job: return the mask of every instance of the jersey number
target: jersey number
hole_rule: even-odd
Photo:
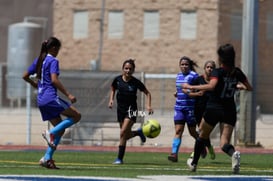
[[[235,82],[225,82],[224,89],[223,89],[221,94],[221,98],[231,98],[233,97],[236,90],[236,88],[235,88],[237,83]]]

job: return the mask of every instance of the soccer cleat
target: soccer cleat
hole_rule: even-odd
[[[197,165],[193,164],[192,163],[193,158],[192,160],[192,158],[188,158],[187,160],[187,164],[189,168],[190,171],[192,172],[196,172]]]
[[[42,133],[43,138],[46,140],[46,141],[48,145],[49,146],[53,149],[55,150],[56,149],[56,145],[54,143],[54,135],[48,132],[50,131],[46,130]]]
[[[123,161],[121,159],[117,158],[112,164],[118,165],[123,164]]]
[[[140,127],[137,131],[138,135],[140,138],[143,144],[144,143],[146,142],[146,138],[144,134],[143,133],[142,129]]]
[[[53,160],[46,160],[44,159],[46,158],[42,157],[39,162],[39,165],[46,168],[51,169],[60,169],[55,165],[55,161]]]
[[[178,157],[176,153],[172,153],[168,156],[168,160],[174,162],[178,162]]]
[[[238,174],[240,170],[240,152],[239,151],[235,151],[232,156],[232,169],[234,174]]]
[[[46,168],[51,169],[60,169],[55,165],[55,161],[53,160],[47,160],[47,164]]]
[[[209,154],[211,159],[214,160],[216,156],[214,150],[213,146],[212,145],[208,148]]]

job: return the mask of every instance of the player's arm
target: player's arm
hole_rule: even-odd
[[[38,86],[38,83],[32,79],[31,80],[29,72],[26,71],[26,73],[25,71],[22,77],[24,81],[25,80],[27,83],[31,83],[29,84],[35,88],[39,87]]]
[[[214,90],[215,87],[218,81],[219,80],[215,77],[211,77],[210,82],[208,84],[196,85],[190,85],[186,83],[184,84],[182,84],[182,88],[185,89],[190,89],[191,91],[194,90],[198,90],[209,91]]]
[[[146,96],[147,102],[147,109],[149,114],[153,114],[153,110],[151,106],[151,102],[152,98],[151,99],[151,94],[147,89],[143,89],[145,90],[143,91]]]
[[[240,81],[236,86],[237,89],[241,90],[245,90],[252,91],[253,89],[251,85],[250,84],[247,79],[242,83]]]
[[[111,89],[109,99],[108,107],[111,109],[113,107],[115,92],[115,90],[112,86]]]
[[[61,82],[58,78],[58,75],[55,73],[51,73],[51,80],[53,85],[68,98],[71,102],[71,103],[75,103],[77,101],[75,96],[69,93],[65,88]]]
[[[186,94],[191,97],[198,97],[203,96],[205,91],[199,90],[201,91],[194,91],[190,89],[182,89],[182,91]]]

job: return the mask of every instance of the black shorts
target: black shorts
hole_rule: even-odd
[[[137,108],[133,107],[135,108],[129,107],[130,108],[126,107],[128,108],[117,108],[117,121],[119,122],[123,122],[125,118],[129,118],[131,121],[136,122],[136,119],[138,115],[138,111]]]
[[[227,110],[223,109],[219,109],[207,108],[204,114],[204,118],[206,122],[207,123],[211,125],[211,126],[215,126],[218,122],[223,123],[229,124],[230,125],[235,126],[237,120],[237,116],[236,109],[229,109]]]

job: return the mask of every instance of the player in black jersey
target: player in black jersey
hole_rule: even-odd
[[[195,117],[198,127],[201,127],[202,121],[203,116],[205,111],[206,106],[209,96],[210,91],[200,91],[204,93],[200,94],[203,96],[197,96],[195,97],[196,101],[195,102],[195,106],[194,111]],[[216,67],[215,61],[209,60],[205,62],[204,67],[204,74],[203,74],[199,76],[198,77],[196,81],[198,82],[194,85],[201,85],[209,83],[210,79],[210,76],[212,72]],[[210,158],[214,160],[215,158],[215,154],[212,144],[211,146],[210,138],[205,146],[207,147],[209,152]],[[193,157],[193,154],[190,156]]]
[[[125,153],[126,145],[127,140],[131,138],[139,135],[143,143],[147,140],[143,133],[141,128],[135,131],[131,131],[132,127],[136,121],[138,115],[137,98],[137,90],[141,91],[146,95],[147,105],[147,110],[149,114],[153,113],[151,106],[151,94],[142,82],[133,76],[132,76],[134,72],[135,68],[135,64],[133,59],[129,59],[123,62],[122,68],[123,74],[115,77],[112,83],[111,88],[110,98],[108,106],[110,108],[114,107],[113,106],[115,94],[117,92],[116,98],[117,102],[117,120],[120,126],[120,139],[118,155],[117,159],[112,164],[123,164],[123,158]]]
[[[239,173],[240,169],[240,152],[235,150],[234,146],[230,142],[233,130],[236,123],[236,107],[234,99],[234,94],[237,89],[242,89],[251,91],[252,87],[249,82],[247,78],[240,68],[235,67],[235,50],[231,44],[225,44],[220,46],[217,51],[219,59],[220,67],[215,69],[212,73],[208,84],[200,85],[192,86],[194,85],[183,84],[182,87],[187,89],[194,90],[204,90],[206,91],[211,90],[211,91],[204,116],[204,121],[200,128],[200,133],[199,137],[196,141],[194,149],[194,155],[193,159],[188,159],[187,163],[191,171],[196,171],[196,169],[200,155],[209,138],[210,134],[218,122],[220,125],[220,144],[222,151],[231,157],[232,163],[232,167],[233,173]]]

